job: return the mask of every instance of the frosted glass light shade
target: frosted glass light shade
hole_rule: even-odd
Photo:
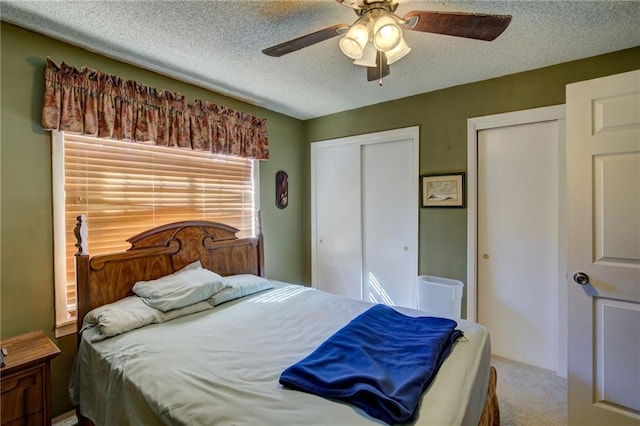
[[[406,56],[411,50],[403,39],[402,39],[398,45],[394,48],[386,53],[387,60],[387,64],[390,65]]]
[[[387,15],[382,15],[376,19],[373,30],[373,43],[377,50],[385,52],[389,51],[397,46],[402,39],[402,30],[396,23],[394,19]]]
[[[363,55],[358,59],[355,60],[354,63],[356,65],[368,67],[375,67],[376,65],[377,51],[375,47],[374,47],[372,43],[367,43],[364,49]]]
[[[368,27],[360,23],[352,25],[345,36],[339,41],[340,48],[345,55],[353,59],[359,59],[363,54],[365,46],[369,39],[369,32]]]

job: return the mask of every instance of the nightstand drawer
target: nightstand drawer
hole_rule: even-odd
[[[2,375],[1,388],[1,408],[2,426],[20,419],[26,420],[26,417],[40,412],[44,411],[44,397],[45,393],[44,380],[44,366],[43,364],[14,373]]]
[[[4,424],[2,426],[39,426],[45,424],[45,418],[44,411],[29,415],[25,418],[21,418],[10,423]]]

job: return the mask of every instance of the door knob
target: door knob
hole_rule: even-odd
[[[581,272],[577,272],[573,274],[573,280],[577,283],[581,285],[584,285],[589,284],[589,276],[585,273]]]

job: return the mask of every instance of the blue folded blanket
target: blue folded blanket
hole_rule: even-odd
[[[432,381],[457,338],[463,334],[460,330],[454,330],[458,323],[449,319],[433,317],[409,317],[385,305],[375,305],[354,319],[324,342],[310,355],[285,370],[280,377],[280,383],[291,388],[350,403],[362,409],[368,414],[389,424],[407,422],[415,419],[421,395]]]

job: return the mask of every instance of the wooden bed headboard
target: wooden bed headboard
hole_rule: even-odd
[[[76,259],[77,307],[78,330],[80,330],[84,316],[92,309],[116,301],[133,294],[132,287],[138,281],[155,279],[172,273],[199,259],[202,266],[224,276],[245,273],[264,276],[263,240],[261,232],[257,238],[245,238],[241,239],[236,236],[238,229],[221,223],[205,221],[187,221],[171,223],[151,229],[127,239],[131,246],[127,251],[90,257],[86,247],[87,226],[85,215],[77,216],[77,223],[74,231],[77,241],[78,252],[74,255]]]

